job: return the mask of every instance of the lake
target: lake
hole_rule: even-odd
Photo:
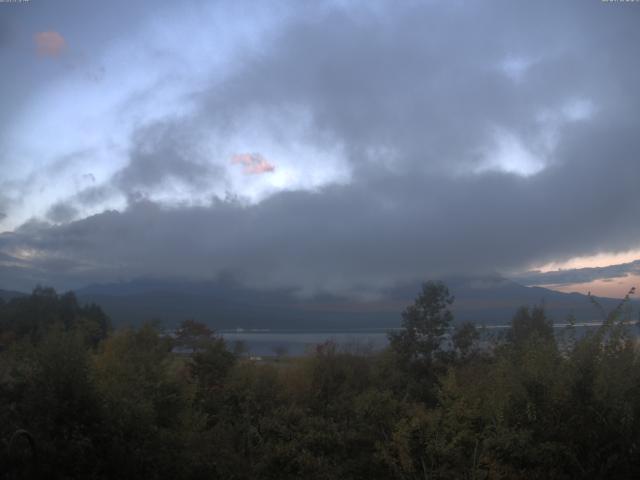
[[[217,332],[223,336],[229,348],[233,349],[235,343],[241,341],[247,349],[249,354],[255,356],[272,356],[278,353],[291,356],[298,356],[312,351],[317,345],[331,340],[342,347],[353,349],[380,350],[388,345],[387,332],[395,329],[337,330],[326,331],[274,330],[238,330],[222,330]],[[586,322],[575,325],[577,336],[601,326],[601,322]],[[484,327],[486,335],[497,334],[509,328],[509,325],[492,325]],[[558,323],[553,326],[559,334],[567,329],[568,323]],[[631,329],[632,332],[637,333],[637,329]]]

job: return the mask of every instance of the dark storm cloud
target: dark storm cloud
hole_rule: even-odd
[[[75,195],[74,200],[83,205],[94,206],[102,203],[117,193],[117,191],[111,184],[105,184],[107,185],[91,186],[83,189]]]
[[[10,220],[12,210],[23,205],[28,195],[34,191],[44,192],[55,188],[56,184],[50,180],[63,171],[74,176],[77,184],[84,184],[95,181],[95,177],[91,173],[77,174],[78,165],[83,159],[96,154],[93,150],[81,149],[55,158],[34,171],[26,177],[18,180],[6,180],[0,176],[0,211],[5,213],[4,217],[0,215],[0,222],[5,218]],[[67,221],[77,217],[77,205],[73,205],[74,200],[80,200],[79,205],[85,205],[83,196],[89,196],[86,188],[73,198],[63,202],[58,202],[50,207],[45,215],[48,219],[56,222]],[[2,155],[0,153],[0,162]]]
[[[222,271],[230,272],[249,283],[264,285],[297,285],[312,289],[347,290],[356,286],[367,289],[393,281],[412,280],[456,272],[483,272],[489,269],[505,269],[524,260],[535,259],[548,253],[550,243],[559,251],[573,252],[610,241],[610,232],[621,230],[638,239],[640,227],[628,228],[627,215],[609,218],[596,233],[587,230],[591,215],[587,209],[582,214],[567,209],[549,210],[546,214],[528,215],[532,206],[549,201],[565,201],[570,192],[558,189],[552,198],[546,198],[543,179],[533,181],[497,174],[461,180],[455,183],[407,177],[385,178],[365,185],[335,186],[316,192],[289,192],[277,194],[256,206],[248,207],[236,203],[220,202],[209,207],[168,209],[149,202],[133,203],[124,213],[108,212],[62,226],[31,225],[30,229],[2,238],[0,250],[13,244],[46,253],[40,260],[36,257],[30,261],[39,269],[51,258],[77,261],[77,268],[66,267],[64,276],[79,283],[95,278],[108,279],[117,275],[138,276],[142,275],[210,277]],[[551,227],[560,223],[575,228],[572,234]]]
[[[112,184],[128,195],[149,189],[161,186],[168,181],[174,180],[195,188],[204,188],[223,177],[223,171],[207,162],[202,153],[198,151],[198,144],[189,126],[189,120],[180,121],[174,120],[149,125],[137,131],[134,136],[128,164],[114,175]]]
[[[260,55],[244,54],[240,71],[228,79],[192,93],[198,108],[193,116],[140,130],[134,140],[128,165],[113,177],[111,186],[131,195],[128,207],[122,212],[110,211],[64,225],[35,224],[0,237],[0,252],[27,249],[35,253],[25,260],[33,269],[50,272],[58,268],[63,281],[74,283],[143,275],[209,277],[228,271],[248,282],[263,285],[293,285],[336,290],[363,289],[451,273],[507,272],[550,261],[598,252],[636,248],[640,243],[637,207],[640,196],[640,117],[640,58],[636,47],[640,42],[640,9],[633,5],[574,2],[509,2],[471,3],[450,2],[435,4],[399,4],[378,10],[356,7],[300,10]],[[222,138],[238,129],[248,117],[260,119],[261,126],[279,136],[291,112],[299,111],[311,122],[300,141],[322,148],[341,145],[353,170],[352,182],[311,191],[282,191],[255,205],[219,201],[203,207],[165,207],[133,194],[174,180],[198,187],[212,181],[220,173],[205,165],[189,134],[192,124]],[[509,131],[545,168],[529,177],[492,169],[476,171],[496,154],[496,131]]]
[[[1,193],[0,194],[0,226],[2,225],[2,221],[7,218],[9,209],[10,209],[10,199],[6,196]]]
[[[133,135],[127,163],[105,182],[83,188],[65,201],[57,203],[50,208],[46,215],[47,219],[57,223],[69,221],[77,217],[82,207],[94,207],[123,194],[129,203],[140,201],[159,191],[174,188],[187,188],[196,191],[223,182],[225,177],[224,170],[208,162],[205,153],[199,149],[197,135],[191,127],[191,119],[159,121],[137,129]],[[97,178],[91,173],[79,175],[83,183],[95,183]],[[61,160],[55,164],[61,164]]]
[[[77,209],[72,205],[62,202],[58,202],[51,207],[47,213],[47,218],[52,221],[57,223],[61,223],[68,222],[74,219],[79,213]]]

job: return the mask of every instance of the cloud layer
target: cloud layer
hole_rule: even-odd
[[[108,130],[64,144],[53,141],[60,154],[37,169],[12,178],[5,191],[50,191],[50,198],[37,193],[47,207],[27,222],[0,235],[0,286],[20,286],[36,281],[69,285],[153,275],[212,278],[226,271],[253,285],[295,286],[307,291],[371,291],[396,283],[452,273],[517,272],[540,264],[603,251],[623,251],[640,247],[637,206],[640,199],[639,78],[640,9],[633,5],[571,2],[555,3],[411,3],[372,7],[368,2],[312,4],[281,2],[275,15],[257,15],[253,22],[232,24],[224,63],[216,62],[205,24],[217,10],[196,2],[175,16],[173,39],[162,45],[161,54],[142,57],[156,88],[139,90],[137,83],[120,83],[127,101],[104,109]],[[68,190],[42,190],[43,170],[64,176]],[[127,34],[141,44],[155,37],[151,27]],[[10,217],[16,196],[0,199],[0,209]],[[169,11],[150,13],[156,29]],[[189,42],[188,32],[200,32]]]

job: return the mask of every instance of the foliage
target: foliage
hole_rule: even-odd
[[[452,346],[454,350],[463,361],[467,359],[477,352],[475,349],[480,338],[480,333],[474,324],[469,322],[456,326],[456,327],[452,334]]]
[[[433,356],[439,351],[445,335],[453,319],[449,306],[453,303],[453,298],[449,293],[448,288],[440,282],[425,282],[422,287],[422,291],[413,304],[406,308],[402,315],[402,329],[398,332],[389,333],[391,348],[406,362],[422,361],[428,363],[432,360]]]
[[[531,309],[525,306],[519,308],[512,320],[511,324],[511,328],[508,335],[509,341],[518,346],[522,345],[533,337],[537,337],[549,341],[553,341],[554,337],[552,322],[547,318],[543,306],[536,306]]]
[[[0,305],[0,347],[16,341],[27,340],[37,344],[52,328],[57,328],[67,332],[75,331],[80,332],[86,342],[94,346],[106,337],[111,328],[109,320],[102,310],[95,304],[81,306],[72,291],[59,296],[52,288],[37,287],[30,296],[15,298],[6,303]]]
[[[395,359],[397,369],[403,376],[399,382],[405,385],[405,395],[430,402],[435,402],[435,393],[433,389],[437,387],[439,374],[443,373],[443,361],[448,355],[442,349],[445,336],[449,331],[453,316],[449,308],[454,300],[446,286],[440,282],[429,281],[424,283],[420,294],[412,305],[408,306],[402,313],[402,328],[398,331],[388,333],[390,349]]]
[[[72,295],[58,295],[50,289],[37,289],[32,296],[0,304],[0,479],[26,471],[50,478],[253,479],[543,479],[636,478],[640,473],[640,349],[626,322],[628,300],[607,315],[593,334],[577,335],[560,350],[543,307],[518,309],[506,336],[493,347],[471,323],[454,326],[449,308],[453,299],[443,284],[427,283],[415,303],[403,313],[403,329],[390,336],[390,347],[380,353],[328,343],[317,346],[308,356],[261,364],[230,352],[224,340],[204,325],[191,320],[183,323],[174,337],[159,330],[155,324],[110,332],[107,319],[98,307],[79,306]],[[37,445],[37,462],[27,454],[22,464],[13,457],[29,445],[7,447],[15,431],[27,431]]]

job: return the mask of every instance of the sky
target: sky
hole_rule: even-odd
[[[376,294],[396,284],[462,274],[501,274],[529,285],[548,285],[560,290],[622,296],[640,277],[640,114],[640,3],[592,0],[523,2],[503,1],[268,1],[100,2],[31,0],[0,5],[0,288],[28,290],[42,283],[63,289],[143,277],[209,279],[227,274],[252,287],[292,287],[303,293]]]

